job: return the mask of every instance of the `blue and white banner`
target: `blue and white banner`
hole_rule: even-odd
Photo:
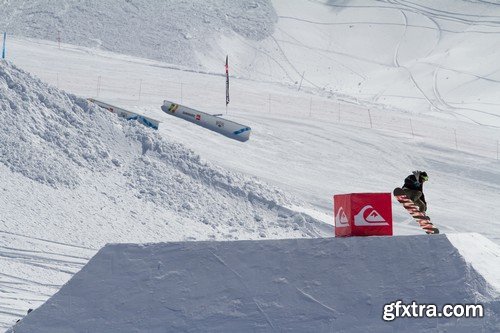
[[[193,109],[165,100],[161,108],[165,113],[184,119],[197,125],[221,134],[227,137],[243,142],[249,140],[251,129],[250,127],[213,115]]]
[[[88,100],[109,111],[116,114],[120,117],[122,117],[128,120],[136,120],[140,123],[146,126],[157,130],[159,126],[159,121],[139,114],[117,107],[104,102],[89,98]]]

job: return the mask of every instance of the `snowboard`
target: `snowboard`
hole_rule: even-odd
[[[428,234],[439,234],[439,229],[434,226],[431,221],[429,216],[426,215],[425,212],[421,212],[418,207],[413,201],[408,198],[403,189],[399,188],[394,188],[393,194],[395,197],[403,206],[408,212],[417,222],[422,229]]]

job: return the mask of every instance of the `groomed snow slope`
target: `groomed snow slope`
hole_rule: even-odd
[[[337,238],[222,242],[190,242],[136,245],[128,244],[107,245],[49,301],[26,317],[9,332],[14,333],[33,332],[44,333],[67,332],[274,332],[497,332],[500,328],[500,305],[485,280],[467,263],[445,235],[431,236],[412,236],[361,238]],[[403,318],[387,323],[382,321],[383,305],[397,300],[405,302],[432,303],[441,307],[445,304],[482,303],[485,308],[484,318],[451,319],[439,318]]]
[[[443,0],[391,1],[356,0],[341,1],[323,0],[259,0],[247,1],[209,0],[154,2],[142,0],[120,1],[90,1],[66,0],[62,3],[34,0],[29,2],[3,1],[0,29],[14,35],[62,42],[162,61],[192,69],[219,73],[225,55],[230,54],[232,75],[241,77],[303,86],[315,93],[368,103],[373,103],[419,112],[429,112],[447,118],[471,119],[485,125],[500,124],[498,88],[500,81],[497,59],[500,55],[500,5],[494,1]]]

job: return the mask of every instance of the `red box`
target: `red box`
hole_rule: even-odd
[[[393,236],[392,209],[392,197],[390,193],[352,193],[348,194],[334,195],[335,236],[339,237],[352,236]]]

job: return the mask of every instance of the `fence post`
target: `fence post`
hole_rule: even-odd
[[[138,99],[140,102],[141,97],[142,87],[142,79],[140,79],[139,90]]]
[[[184,83],[180,82],[180,99],[182,105],[183,102],[183,84]]]
[[[371,116],[371,112],[369,108],[368,111],[368,112],[370,124],[370,128],[373,128],[372,118]]]
[[[99,74],[98,78],[97,87],[97,97],[99,97],[101,82],[101,77]]]
[[[455,144],[457,151],[458,149],[458,145],[457,136],[456,129],[454,129]]]
[[[5,59],[6,47],[6,32],[4,32],[3,35],[3,40],[2,55],[2,59]]]

